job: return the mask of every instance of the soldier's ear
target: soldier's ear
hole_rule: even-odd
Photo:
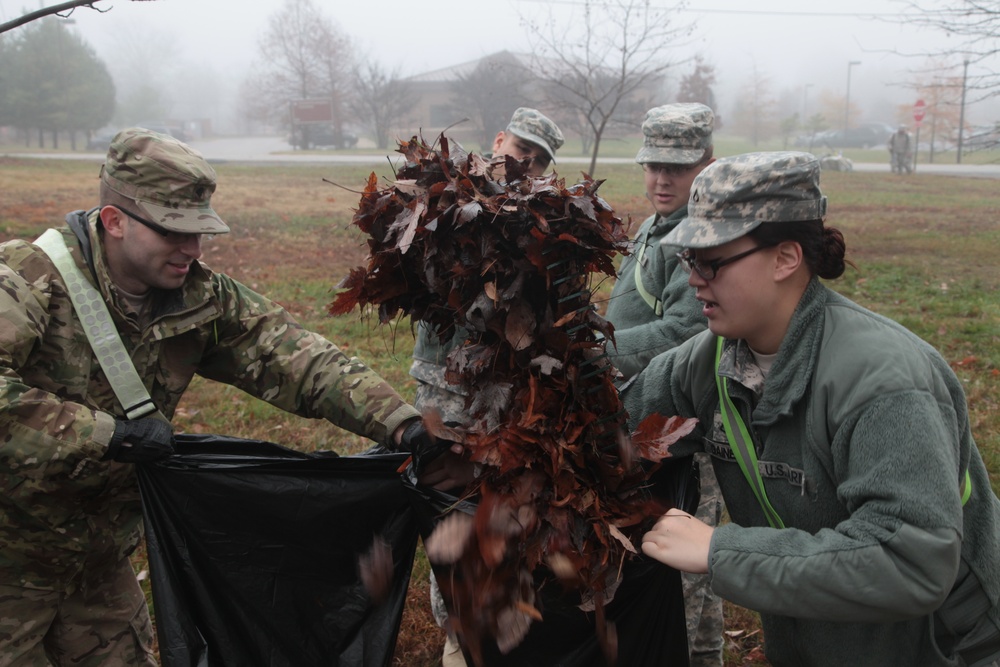
[[[123,237],[123,221],[125,216],[118,208],[108,205],[101,208],[99,214],[101,222],[106,234],[119,239]]]
[[[496,136],[493,144],[492,151],[495,155],[500,149],[506,136],[505,131],[499,131]]]
[[[802,249],[799,243],[792,241],[786,241],[776,245],[777,251],[775,258],[774,277],[776,281],[782,281],[794,274],[799,267],[803,265],[804,259]]]

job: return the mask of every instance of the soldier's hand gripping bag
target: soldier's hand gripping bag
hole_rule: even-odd
[[[417,533],[409,506],[410,498],[396,473],[406,455],[397,454],[348,457],[299,453],[272,443],[215,436],[177,436],[177,454],[165,461],[137,466],[141,489],[161,663],[166,667],[222,667],[342,665],[380,667],[391,663],[416,546]],[[374,605],[358,578],[358,556],[368,551],[376,534],[391,545],[394,567],[391,589],[383,604]]]
[[[689,663],[684,605],[679,572],[640,554],[627,561],[623,570],[623,580],[606,610],[608,621],[615,624],[618,647],[616,665],[620,667],[644,665],[670,665],[674,667],[686,667]],[[493,642],[483,642],[483,664],[489,667],[608,667],[608,662],[598,642],[594,613],[580,610],[580,595],[563,593],[557,584],[537,588],[543,621],[532,623],[527,637],[508,654],[502,654]],[[450,512],[459,511],[475,514],[476,504],[417,483],[414,468],[411,464],[402,477],[412,497],[417,524],[423,538],[427,539],[439,521]],[[669,504],[693,513],[698,505],[697,475],[690,458],[667,462],[651,479],[650,492],[662,498]],[[450,576],[447,566],[431,565],[439,582]],[[467,650],[463,647],[467,665],[474,664]]]

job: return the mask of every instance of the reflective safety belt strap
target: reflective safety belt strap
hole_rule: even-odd
[[[971,497],[972,489],[972,485],[970,473],[967,469],[960,487],[961,497],[961,503],[963,507],[965,506]]]
[[[639,251],[636,260],[634,275],[634,279],[637,291],[641,297],[653,310],[656,316],[662,316],[663,312],[663,306],[662,301],[657,298],[646,290],[642,281],[641,274],[642,262],[646,247],[645,238],[639,246]]]
[[[723,339],[720,335],[717,339],[717,351],[715,365],[715,377],[720,399],[720,410],[724,429],[734,455],[741,469],[760,505],[771,527],[784,528],[783,522],[768,500],[760,474],[754,446],[748,430],[726,390],[726,379],[718,374],[723,344]]]
[[[34,242],[52,259],[65,282],[74,307],[81,322],[97,359],[125,412],[127,419],[134,419],[155,413],[157,409],[138,375],[115,327],[102,295],[86,278],[73,260],[61,233],[55,229],[49,229]]]

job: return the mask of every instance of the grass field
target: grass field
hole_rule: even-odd
[[[865,306],[898,320],[942,351],[966,387],[974,433],[990,472],[994,490],[1000,490],[1000,305],[997,295],[1000,281],[1000,199],[997,181],[924,175],[899,176],[855,172],[823,174],[823,188],[830,201],[828,223],[844,231],[854,269],[829,285]],[[331,287],[353,267],[364,263],[365,242],[349,223],[368,170],[344,166],[262,167],[219,165],[219,189],[212,203],[234,231],[205,243],[205,262],[279,301],[305,323],[367,362],[409,398],[415,388],[407,373],[413,341],[408,321],[385,327],[358,315],[333,318],[325,314]],[[228,387],[196,381],[180,405],[175,421],[177,430],[258,438],[307,449],[332,449],[345,453],[357,451],[364,443],[332,426],[289,416]],[[66,211],[96,205],[98,169],[95,165],[66,161],[0,158],[0,240],[35,237],[47,227],[60,224]],[[428,610],[426,561],[418,560],[394,664],[419,667],[434,665],[442,643]],[[631,218],[636,226],[649,212],[636,165],[601,166],[602,195],[623,218]],[[727,626],[730,631],[727,666],[753,664],[760,638],[753,613],[727,606]],[[387,166],[378,175],[392,178]],[[579,174],[565,172],[568,181]]]

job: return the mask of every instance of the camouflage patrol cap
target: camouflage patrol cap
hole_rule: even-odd
[[[642,124],[643,137],[643,146],[639,151],[635,160],[638,164],[653,163],[689,165],[699,163],[712,145],[712,134],[715,115],[709,107],[698,103],[678,103],[656,107],[648,111]]]
[[[136,127],[122,130],[112,139],[106,159],[101,171],[101,178],[112,190],[135,202],[137,206],[150,220],[168,230],[184,233],[201,233],[216,234],[229,232],[229,228],[211,207],[210,199],[216,187],[216,172],[198,152],[171,136]]]
[[[536,109],[520,107],[513,114],[506,131],[543,148],[552,160],[555,161],[555,153],[564,144],[564,136],[556,124],[550,119]]]
[[[662,240],[662,244],[690,248],[707,248],[724,244],[743,236],[763,223],[822,220],[825,216],[827,200],[819,188],[820,164],[816,157],[806,152],[760,152],[719,159],[706,167],[695,179],[692,185],[687,216]]]

